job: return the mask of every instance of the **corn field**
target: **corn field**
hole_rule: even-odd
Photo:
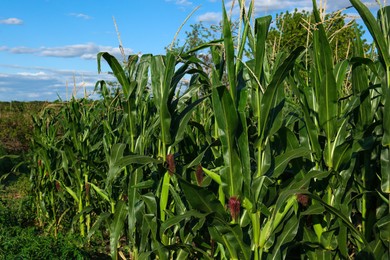
[[[40,225],[53,235],[64,230],[78,233],[88,241],[99,233],[108,237],[111,258],[144,259],[296,259],[390,259],[390,62],[389,7],[380,8],[376,19],[360,0],[349,0],[359,13],[374,41],[374,47],[369,54],[363,50],[361,37],[357,37],[352,44],[354,58],[334,63],[329,37],[314,0],[313,19],[308,32],[312,42],[289,53],[274,53],[266,41],[272,18],[268,16],[257,18],[252,17],[254,5],[245,8],[241,0],[241,21],[239,35],[233,38],[230,18],[223,6],[223,35],[221,39],[207,43],[185,53],[168,50],[165,55],[130,55],[124,64],[108,53],[98,53],[98,72],[103,62],[107,62],[120,87],[112,88],[102,80],[95,84],[101,95],[99,100],[77,99],[51,105],[34,118],[34,136],[32,145],[31,176],[36,212]],[[211,62],[206,64],[195,53],[209,50]]]

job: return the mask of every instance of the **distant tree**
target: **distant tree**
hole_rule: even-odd
[[[218,37],[216,35],[217,29],[214,29],[214,26],[211,26],[207,27],[202,23],[204,22],[199,22],[194,24],[190,25],[191,30],[190,31],[186,31],[185,34],[184,44],[181,44],[180,39],[173,43],[172,49],[177,50],[181,50],[183,47],[183,51],[186,52],[203,44],[213,40]],[[166,49],[170,49],[172,47],[167,45]]]
[[[181,50],[183,48],[184,52],[188,51],[208,42],[216,40],[222,38],[222,32],[223,28],[221,23],[217,24],[206,25],[200,21],[200,22],[190,25],[191,30],[185,32],[185,36],[183,45],[178,39],[173,45],[173,49],[177,50]],[[239,22],[234,20],[232,23],[232,30],[233,36],[237,34]],[[168,50],[171,46],[166,47]]]
[[[273,48],[273,54],[282,51],[290,52],[299,46],[306,46],[311,44],[311,38],[314,22],[311,12],[296,9],[292,12],[282,12],[276,15],[273,25],[270,29],[267,42],[269,47]],[[336,62],[343,59],[351,57],[353,40],[357,37],[362,37],[364,33],[363,28],[345,14],[338,12],[334,12],[324,15],[324,25],[330,40],[331,46],[334,52],[334,57]],[[222,28],[221,24],[207,26],[201,22],[189,26],[191,30],[185,32],[185,43],[180,46],[180,41],[174,42],[174,49],[180,50],[184,44],[184,51],[188,51],[196,47],[213,40],[220,39],[222,32]],[[232,28],[233,33],[237,35],[238,27],[237,21]],[[365,49],[369,50],[365,40],[363,40]],[[205,53],[198,53],[199,56],[205,56]]]
[[[305,10],[299,11],[296,9],[292,13],[287,11],[276,15],[275,24],[270,30],[268,38],[268,44],[273,47],[276,52],[282,50],[289,52],[299,46],[311,45],[311,30],[313,29],[314,21],[311,13]],[[352,53],[352,46],[353,42],[356,37],[361,37],[364,33],[362,26],[357,25],[355,21],[351,20],[347,22],[349,18],[344,14],[340,12],[334,12],[325,15],[324,20],[324,26],[327,32],[334,55],[335,61],[351,57]],[[357,32],[356,34],[355,28],[357,28]]]

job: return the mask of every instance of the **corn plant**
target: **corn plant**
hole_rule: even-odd
[[[381,8],[377,20],[359,0],[351,0],[373,37],[378,51],[365,54],[358,32],[352,47],[353,58],[335,62],[324,22],[313,0],[313,15],[307,32],[313,43],[299,47],[290,53],[274,52],[267,39],[272,20],[271,16],[253,18],[253,0],[246,9],[245,1],[238,1],[241,13],[237,37],[232,31],[232,22],[223,4],[222,37],[189,50],[168,51],[165,55],[130,55],[122,65],[112,54],[98,53],[98,72],[103,61],[107,62],[118,84],[117,89],[104,81],[97,82],[96,87],[102,97],[98,100],[74,99],[45,110],[35,121],[31,178],[33,182],[37,213],[40,224],[50,230],[70,229],[89,239],[98,233],[107,234],[112,259],[128,256],[132,259],[185,259],[190,258],[213,259],[269,259],[297,256],[313,259],[364,257],[381,258],[389,255],[389,127],[389,98],[388,7]],[[211,62],[204,62],[196,56],[197,51],[209,49]],[[74,223],[65,227],[64,220]]]

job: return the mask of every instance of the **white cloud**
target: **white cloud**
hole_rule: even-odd
[[[48,74],[42,71],[38,71],[40,72],[33,72],[35,73],[29,72],[18,72],[17,74],[24,77],[29,77],[33,78],[46,79],[48,78]]]
[[[10,91],[12,91],[12,89],[11,88],[1,87],[0,88],[0,93],[6,93]],[[0,83],[1,85],[1,81]]]
[[[95,71],[85,71],[59,70],[50,68],[38,67],[30,67],[0,64],[0,67],[4,67],[6,70],[10,69],[16,72],[12,72],[0,74],[0,85],[1,101],[6,101],[17,100],[21,101],[42,100],[55,100],[59,97],[64,100],[68,99],[76,92],[77,97],[84,97],[84,90],[89,95],[96,97],[94,90],[95,85],[98,80],[107,80],[111,81],[115,80],[112,75],[106,74],[99,74]]]
[[[56,57],[66,57],[64,58],[80,57],[85,54],[92,53],[96,53],[96,55],[99,51],[99,46],[89,43],[87,44],[81,44],[71,45],[56,47],[41,47],[38,51],[38,52],[40,56]]]
[[[3,51],[8,51],[15,54],[32,54],[37,52],[37,50],[33,48],[23,47],[18,47],[14,48],[4,48]],[[2,51],[1,48],[0,51]]]
[[[222,14],[219,12],[208,12],[198,16],[196,19],[199,22],[205,22],[216,23],[220,22],[222,18]]]
[[[120,56],[121,53],[118,47],[107,46],[103,46],[97,45],[93,43],[87,43],[85,44],[80,44],[70,45],[55,47],[48,47],[32,48],[23,46],[19,47],[9,48],[5,46],[0,46],[0,51],[7,51],[16,54],[33,54],[39,56],[51,57],[72,58],[92,59],[96,59],[96,55],[100,52],[108,52],[115,56]],[[129,55],[133,52],[132,49],[124,48],[125,55]]]
[[[68,15],[73,16],[79,18],[81,18],[87,20],[92,19],[92,17],[88,15],[81,13],[71,13]]]
[[[181,5],[192,5],[192,2],[191,2],[187,0],[177,0],[176,3],[176,4]]]
[[[0,20],[0,24],[15,25],[19,25],[23,24],[23,20],[22,20],[18,18],[10,18],[6,19]]]
[[[296,8],[299,10],[312,10],[312,0],[254,0],[255,10],[256,14],[267,12],[271,13],[273,12],[290,11]],[[317,5],[320,9],[320,3],[326,3],[326,7],[325,7],[327,11],[333,11],[342,9],[351,6],[350,0],[327,0],[329,1],[321,0],[323,1],[317,0]],[[370,7],[378,7],[376,0],[369,0],[364,3]],[[235,0],[235,5],[236,7],[234,13],[237,14],[239,13],[238,3]],[[225,5],[229,9],[234,1],[227,1]],[[246,5],[248,6],[251,0],[246,0]]]
[[[173,2],[177,5],[182,6],[180,7],[190,6],[194,3],[188,0],[164,0],[167,2]]]

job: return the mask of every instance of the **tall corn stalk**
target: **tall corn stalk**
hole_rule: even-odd
[[[32,175],[37,212],[41,225],[54,226],[59,230],[64,219],[73,221],[78,232],[89,239],[97,233],[109,234],[111,257],[115,259],[124,254],[130,258],[186,259],[191,257],[206,259],[251,259],[284,258],[297,255],[314,259],[340,258],[388,255],[388,150],[389,81],[387,24],[388,8],[383,9],[378,23],[359,1],[351,1],[361,14],[377,44],[379,60],[366,58],[359,39],[353,44],[355,58],[334,63],[328,36],[314,0],[313,21],[306,46],[298,48],[291,53],[274,53],[266,43],[271,17],[253,18],[254,0],[247,9],[244,1],[238,1],[241,13],[238,37],[233,33],[231,18],[223,5],[223,29],[221,39],[204,44],[186,53],[169,51],[164,55],[132,55],[122,64],[109,53],[98,53],[98,69],[100,73],[102,59],[107,62],[118,84],[118,88],[110,89],[108,82],[100,81],[95,85],[102,95],[98,101],[72,100],[46,112],[35,120],[36,130],[33,148],[34,160]],[[196,57],[196,51],[210,49],[211,65]],[[352,86],[351,95],[345,96],[344,88]],[[183,80],[188,83],[182,90]]]

